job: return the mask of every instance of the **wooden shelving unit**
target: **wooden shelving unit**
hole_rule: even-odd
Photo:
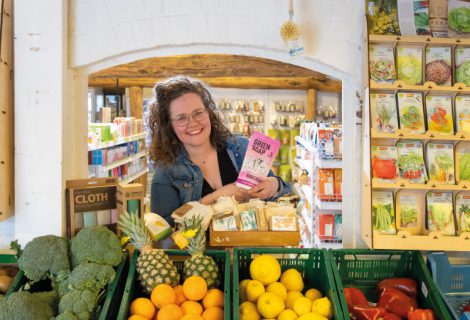
[[[423,134],[409,134],[400,129],[393,133],[384,133],[378,132],[371,128],[369,93],[374,92],[398,92],[402,91],[421,92],[425,94],[433,92],[447,92],[454,96],[460,93],[470,93],[470,88],[461,83],[457,83],[452,86],[438,86],[432,82],[426,82],[422,85],[407,85],[400,81],[392,83],[377,83],[370,79],[368,68],[368,58],[366,53],[364,68],[365,108],[364,107],[363,156],[362,187],[361,234],[363,239],[368,246],[373,249],[428,250],[463,251],[470,251],[470,232],[464,232],[456,236],[444,236],[438,232],[427,232],[421,235],[412,235],[408,232],[398,231],[396,235],[380,235],[373,231],[372,224],[372,190],[386,190],[395,192],[402,189],[452,191],[455,196],[455,192],[470,190],[470,183],[462,182],[455,184],[441,184],[435,181],[429,181],[425,184],[412,184],[403,179],[399,179],[394,183],[381,183],[372,178],[371,165],[371,145],[390,145],[401,139],[419,140],[423,143],[430,140],[436,140],[456,143],[460,141],[470,141],[468,134],[458,132],[452,135],[443,135],[428,131]],[[470,39],[440,38],[434,38],[426,36],[387,36],[369,35],[365,42],[367,47],[369,43],[390,44],[406,44],[422,46],[447,44],[454,48],[458,45],[465,45],[470,46]]]

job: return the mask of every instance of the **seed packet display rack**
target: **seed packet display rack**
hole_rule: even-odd
[[[398,141],[411,140],[419,140],[424,147],[427,142],[435,142],[453,144],[455,150],[455,145],[461,141],[470,141],[470,133],[456,132],[452,135],[443,135],[430,131],[426,131],[422,134],[409,134],[398,128],[394,133],[378,132],[372,128],[370,94],[377,93],[392,93],[396,95],[401,92],[422,93],[423,99],[430,94],[446,94],[451,96],[453,102],[458,94],[470,94],[470,88],[462,83],[456,83],[451,86],[439,86],[432,82],[425,82],[421,85],[408,85],[398,80],[392,83],[378,83],[370,79],[368,50],[369,44],[381,44],[390,45],[395,49],[399,46],[416,46],[424,48],[431,46],[451,46],[453,53],[457,46],[470,47],[470,39],[442,38],[435,38],[423,36],[386,36],[370,35],[365,41],[364,73],[365,103],[364,111],[363,150],[362,188],[361,237],[370,248],[377,249],[435,250],[456,251],[470,251],[470,232],[463,232],[455,236],[445,236],[439,232],[433,231],[420,235],[413,235],[407,231],[399,231],[395,234],[389,235],[379,234],[373,231],[372,198],[372,191],[393,191],[395,207],[396,209],[396,193],[400,190],[421,190],[424,198],[426,191],[442,191],[452,192],[454,199],[456,193],[460,191],[470,191],[470,183],[464,182],[453,184],[442,184],[436,181],[429,181],[424,184],[412,184],[405,180],[400,178],[394,183],[381,183],[372,177],[371,146],[394,146]],[[452,69],[453,80],[455,81],[455,65]],[[456,55],[452,54],[453,61]]]

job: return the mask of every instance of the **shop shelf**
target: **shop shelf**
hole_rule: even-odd
[[[146,156],[146,151],[143,151],[138,153],[113,162],[109,164],[103,165],[102,164],[101,169],[103,171],[107,171],[120,166],[127,163],[131,162],[135,160]]]
[[[457,184],[443,184],[436,181],[431,180],[426,183],[422,184],[415,183],[411,183],[404,179],[400,178],[394,183],[385,183],[379,182],[376,178],[372,178],[372,189],[400,189],[423,190],[434,190],[465,191],[470,189],[470,184],[466,181],[462,181]]]
[[[333,201],[329,201],[321,200],[317,197],[315,197],[315,204],[319,209],[324,210],[342,210],[342,202]]]
[[[98,308],[94,311],[95,315],[91,318],[101,320],[112,320],[116,319],[118,308],[115,306],[118,306],[121,300],[123,294],[125,282],[129,267],[129,259],[127,254],[125,254],[122,262],[117,267],[115,277],[111,284],[108,287],[101,303],[98,303]],[[27,283],[27,279],[22,271],[20,270],[9,290],[7,296],[14,292],[21,290],[23,285]],[[32,292],[39,291],[43,291],[45,287],[50,287],[50,283],[46,283],[49,281],[41,281],[32,285],[30,291]]]
[[[128,318],[130,305],[135,298],[146,296],[141,287],[137,277],[136,267],[139,251],[135,250],[132,256],[123,294],[117,317],[114,319],[123,320]],[[224,319],[230,319],[230,298],[231,294],[230,287],[230,255],[228,251],[220,250],[206,250],[205,254],[212,257],[218,266],[220,279],[220,288],[224,293]],[[183,250],[174,250],[170,249],[165,251],[173,262],[180,274],[182,273],[184,262],[190,256],[188,252]]]
[[[342,313],[338,295],[336,289],[331,267],[327,255],[327,251],[316,249],[282,248],[246,248],[244,249],[234,248],[233,273],[233,315],[231,319],[238,320],[239,318],[238,312],[239,304],[239,281],[250,278],[249,266],[251,262],[257,255],[264,254],[270,254],[276,256],[281,266],[282,271],[291,268],[297,269],[303,276],[305,286],[304,291],[313,288],[320,290],[323,294],[329,298],[333,306],[333,319],[342,319]],[[279,255],[284,256],[279,259]]]
[[[425,140],[441,140],[460,141],[464,141],[469,139],[470,137],[468,133],[462,132],[458,132],[452,135],[444,135],[428,131],[422,134],[413,134],[407,133],[399,129],[393,133],[389,133],[379,132],[372,128],[371,127],[371,131],[370,135],[372,139],[396,139],[394,140],[402,139]]]
[[[321,240],[319,239],[317,234],[314,235],[315,244],[318,248],[323,249],[339,249],[343,248],[343,245],[341,240]]]
[[[148,173],[149,169],[147,168],[146,168],[141,171],[135,174],[125,178],[121,180],[120,181],[121,184],[127,184],[133,181],[143,175],[147,173]]]
[[[436,44],[459,45],[470,45],[470,40],[467,38],[441,38],[428,36],[424,35],[410,36],[388,35],[377,35],[369,34],[369,42],[392,43],[417,43]]]
[[[92,151],[106,148],[133,141],[143,139],[146,137],[146,134],[147,133],[143,132],[138,134],[118,139],[114,141],[105,142],[95,145],[88,145],[88,151]]]
[[[393,83],[378,83],[373,80],[370,80],[370,90],[382,90],[395,91],[395,92],[399,90],[404,91],[416,91],[429,92],[427,91],[440,92],[466,93],[470,92],[470,88],[463,83],[456,83],[452,86],[439,86],[432,82],[426,82],[422,85],[407,85],[402,81],[398,80]]]
[[[313,170],[313,167],[312,160],[298,159],[296,159],[296,161],[298,165],[301,169],[306,170],[309,175],[312,174]]]
[[[450,312],[455,320],[460,319],[463,307],[470,303],[470,264],[450,264],[447,254],[443,252],[430,252],[427,256],[427,264],[433,278]]]
[[[410,277],[416,280],[418,290],[417,301],[420,307],[433,309],[439,319],[451,319],[448,311],[426,267],[424,260],[419,251],[396,251],[376,250],[354,249],[344,249],[340,250],[329,250],[327,253],[334,275],[343,313],[343,318],[347,320],[351,319],[348,311],[346,302],[343,291],[345,287],[356,287],[364,292],[369,301],[378,302],[378,293],[376,289],[377,283],[384,279],[394,277]]]

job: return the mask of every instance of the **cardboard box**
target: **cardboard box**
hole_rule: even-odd
[[[112,210],[117,208],[116,196],[118,179],[116,176],[111,178],[98,178],[90,179],[70,180],[66,181],[66,210],[67,214],[66,221],[67,237],[72,238],[83,227],[94,223],[98,224],[97,212],[100,211],[102,214],[105,210],[109,210],[110,216]],[[115,219],[110,219],[110,227],[115,226]],[[80,225],[79,221],[83,216],[83,220],[87,219],[87,224],[84,220]]]
[[[144,186],[139,183],[135,183],[131,184],[119,184],[117,188],[117,210],[118,218],[121,213],[126,212],[134,212],[138,209],[139,216],[143,218],[144,208],[144,201],[145,193]]]

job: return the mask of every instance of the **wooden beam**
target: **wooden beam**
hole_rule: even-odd
[[[129,89],[130,112],[130,116],[133,117],[139,118],[139,119],[143,117],[143,91],[142,87],[134,86],[130,86]]]
[[[314,121],[316,118],[316,106],[317,90],[313,89],[308,89],[307,92],[307,99],[306,116],[306,120]]]
[[[4,220],[13,215],[14,211],[14,146],[13,115],[13,83],[12,79],[13,59],[13,34],[12,11],[12,0],[0,0],[0,21],[1,25],[0,44],[0,221]]]
[[[276,89],[283,89],[306,90],[314,88],[320,91],[337,92],[341,92],[341,82],[337,80],[326,80],[322,81],[309,77],[206,77],[198,78],[213,87],[229,88]],[[93,77],[89,77],[89,87],[104,87],[102,88],[118,87],[122,88],[134,86],[145,87],[153,87],[157,81],[163,80],[165,78],[149,78],[145,77],[127,78],[113,78]]]

